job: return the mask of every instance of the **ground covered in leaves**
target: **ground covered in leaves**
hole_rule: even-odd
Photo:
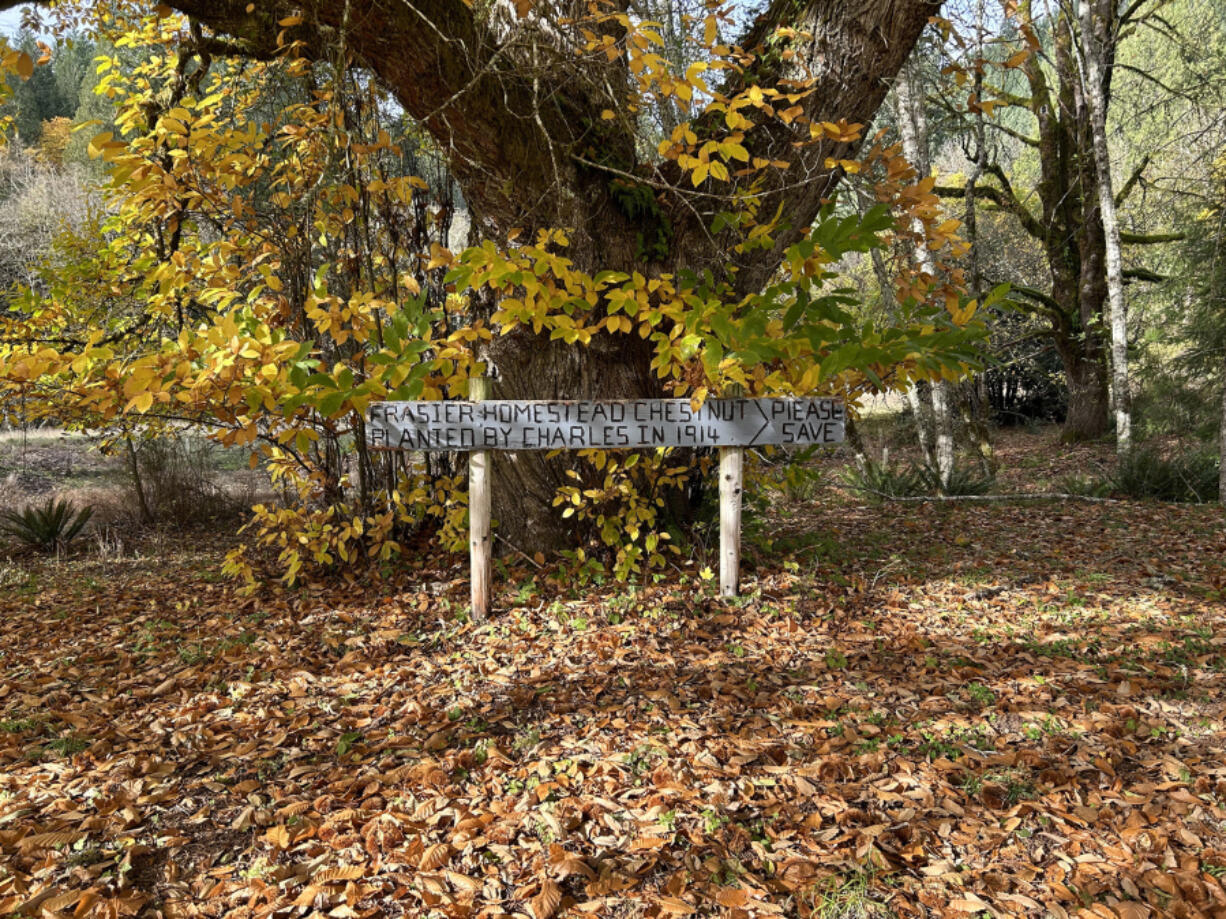
[[[215,574],[220,552],[186,546],[151,557],[0,565],[0,914],[187,916],[889,916],[1226,916],[1226,699],[1226,518],[1220,508],[1123,503],[865,506],[826,490],[752,533],[744,598],[725,605],[695,576],[631,588],[550,579],[547,571],[513,569],[501,585],[496,620],[479,628],[465,621],[463,567],[415,569],[399,585],[373,583],[240,598]]]

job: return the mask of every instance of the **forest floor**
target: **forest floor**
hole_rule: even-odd
[[[143,555],[0,561],[0,915],[283,916],[813,916],[1226,916],[1226,515],[1220,507],[1136,503],[864,504],[826,487],[801,500],[772,497],[747,539],[744,597],[724,603],[692,572],[643,587],[582,582],[572,574],[515,566],[498,577],[497,613],[487,626],[467,622],[463,558],[419,559],[397,578],[241,596],[216,573],[228,539],[184,534]],[[1032,484],[1059,480],[1070,454],[1047,433],[1004,439],[1004,463]]]

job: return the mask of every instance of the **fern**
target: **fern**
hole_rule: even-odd
[[[877,502],[888,499],[925,497],[930,495],[971,496],[987,494],[995,483],[991,476],[980,476],[962,467],[956,467],[943,488],[939,472],[927,465],[913,463],[903,467],[893,467],[869,461],[863,469],[852,467],[841,476],[846,487],[865,496],[868,500]]]
[[[41,506],[32,506],[19,511],[0,511],[0,532],[9,535],[30,546],[49,552],[60,551],[77,537],[92,516],[93,509],[89,507],[78,509],[66,500],[49,499]]]

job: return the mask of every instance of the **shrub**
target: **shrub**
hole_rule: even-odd
[[[1110,480],[1114,491],[1133,498],[1152,498],[1166,501],[1189,502],[1208,502],[1218,499],[1219,459],[1211,452],[1198,450],[1165,457],[1155,449],[1142,449],[1133,452],[1121,460]]]
[[[980,495],[988,493],[994,484],[993,477],[978,475],[964,467],[955,466],[946,485],[942,488],[939,471],[925,464],[910,464],[904,467],[891,467],[869,461],[863,469],[853,468],[846,471],[841,478],[848,489],[864,494],[868,499],[877,501],[893,498],[920,497],[937,495],[960,496]]]
[[[939,471],[927,465],[915,467],[918,474],[924,483],[929,494],[941,494],[949,496],[971,496],[987,494],[995,484],[994,477],[985,475],[979,475],[965,467],[955,465],[945,486],[941,485]]]
[[[79,510],[66,500],[48,499],[43,505],[28,507],[19,511],[7,511],[0,513],[0,531],[17,539],[27,545],[49,552],[62,550],[80,533],[92,515],[92,508],[86,507]]]
[[[1057,485],[1057,491],[1067,494],[1093,498],[1105,498],[1112,492],[1112,483],[1108,480],[1093,475],[1081,474],[1073,474],[1060,479]]]
[[[887,464],[879,464],[869,460],[862,468],[853,467],[845,471],[841,477],[844,484],[851,490],[861,493],[869,500],[874,502],[889,498],[914,497],[930,494],[931,490],[918,466],[911,464],[905,467],[892,467]]]
[[[207,440],[180,433],[165,433],[145,440],[134,448],[135,469],[129,459],[129,480],[133,490],[132,503],[138,507],[146,522],[162,521],[185,525],[209,522],[239,515],[244,505],[219,485],[217,474],[218,459],[216,446]]]

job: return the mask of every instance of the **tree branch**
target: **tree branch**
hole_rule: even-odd
[[[1139,245],[1148,245],[1182,241],[1187,238],[1185,233],[1181,232],[1144,234],[1120,231],[1120,243]]]
[[[1124,269],[1122,273],[1124,279],[1132,281],[1140,281],[1152,283],[1158,283],[1167,279],[1167,276],[1159,274],[1151,270],[1140,268],[1132,268],[1130,269]]]
[[[1136,185],[1139,181],[1145,169],[1148,165],[1150,161],[1150,155],[1146,154],[1116,195],[1115,200],[1117,208],[1121,207]]]
[[[1015,216],[1029,235],[1041,241],[1045,241],[1046,233],[1043,226],[1016,196],[1003,170],[997,164],[990,164],[985,167],[986,173],[993,176],[1004,188],[998,188],[988,185],[976,185],[975,194],[987,199],[1001,209]],[[944,197],[966,197],[966,187],[949,186],[936,186],[933,192]]]

